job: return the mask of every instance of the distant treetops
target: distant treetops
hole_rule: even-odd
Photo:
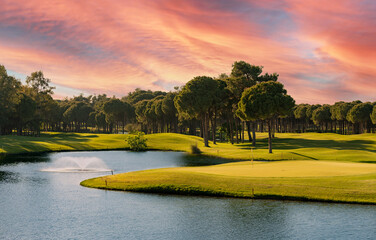
[[[42,71],[33,72],[26,79],[26,84],[22,84],[20,80],[8,75],[4,66],[0,65],[0,135],[15,133],[19,135],[39,135],[40,131],[93,132],[118,133],[128,131],[141,131],[145,133],[172,132],[196,135],[201,136],[204,140],[205,146],[209,147],[209,138],[215,145],[217,141],[228,141],[232,143],[244,142],[246,133],[250,142],[255,146],[256,142],[256,131],[269,131],[269,151],[272,152],[271,140],[275,132],[303,132],[310,131],[325,132],[329,131],[344,134],[368,132],[375,132],[376,126],[376,103],[356,101],[350,102],[338,102],[333,105],[317,105],[301,104],[297,105],[278,80],[279,75],[275,73],[263,73],[263,67],[249,64],[243,61],[238,61],[233,63],[230,75],[222,73],[218,77],[198,76],[189,81],[183,87],[175,87],[174,91],[167,92],[136,89],[121,98],[109,97],[105,94],[85,96],[81,95],[61,100],[55,100],[51,97],[54,88],[50,86],[50,79],[46,78]]]

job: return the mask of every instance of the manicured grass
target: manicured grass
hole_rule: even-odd
[[[309,160],[305,161],[289,161],[267,162],[240,162],[224,164],[207,167],[192,167],[176,168],[172,171],[179,171],[220,175],[225,176],[248,177],[318,177],[339,176],[358,175],[376,173],[376,164],[370,164],[348,163],[338,162],[318,161]]]
[[[325,133],[306,133],[302,134],[278,133],[273,141],[273,154],[269,154],[267,150],[267,137],[266,133],[257,133],[257,144],[252,153],[250,149],[253,148],[249,143],[231,145],[227,143],[210,144],[209,148],[205,148],[201,138],[193,136],[169,133],[145,135],[148,139],[148,148],[152,150],[181,151],[190,151],[190,146],[196,144],[205,155],[233,159],[251,160],[252,156],[255,160],[319,160],[365,162],[376,162],[376,134],[344,135]],[[121,149],[128,149],[128,145],[125,141],[125,135],[111,134],[89,134],[67,133],[45,133],[40,137],[0,136],[0,152],[11,154],[34,152],[63,151],[92,150]]]
[[[301,134],[277,133],[275,139],[273,139],[273,154],[269,154],[267,150],[268,145],[266,133],[258,133],[256,148],[251,153],[250,149],[253,148],[250,143],[239,144],[219,143],[215,145],[211,144],[209,148],[205,148],[201,138],[191,136],[172,134],[158,134],[148,135],[150,142],[150,147],[156,149],[189,151],[191,144],[197,144],[203,154],[231,159],[239,159],[250,160],[252,157],[256,160],[325,160],[363,162],[376,162],[376,134],[347,135],[343,135],[327,133],[307,133]]]
[[[257,145],[252,152],[250,143],[238,144],[220,143],[216,145],[210,144],[209,148],[204,147],[202,139],[198,137],[178,134],[155,134],[147,135],[148,141],[148,149],[153,150],[180,151],[190,151],[190,145],[197,145],[205,155],[230,159],[249,160],[291,160],[264,163],[247,161],[207,167],[198,167],[167,169],[160,169],[122,174],[89,180],[83,182],[83,186],[121,190],[169,193],[243,197],[291,199],[327,201],[369,203],[376,203],[376,174],[375,165],[366,163],[376,163],[376,134],[351,135],[347,136],[335,134],[306,133],[302,134],[277,134],[273,142],[274,149],[272,155],[267,152],[267,141],[265,133],[258,133]],[[47,133],[43,133],[40,137],[0,136],[0,153],[12,154],[59,151],[128,149],[125,135],[107,134]]]
[[[64,133],[43,133],[40,137],[18,136],[0,136],[0,152],[11,154],[33,153],[40,152],[63,151],[90,150],[122,149],[127,146],[124,135],[95,134]]]
[[[83,181],[81,185],[88,187],[116,190],[194,195],[222,196],[256,198],[280,199],[359,203],[376,204],[376,165],[364,163],[346,163],[306,160],[308,161],[293,161],[254,163],[248,161],[204,167],[190,167],[158,169],[134,172],[120,174],[96,178]]]

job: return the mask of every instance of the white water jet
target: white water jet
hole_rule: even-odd
[[[110,169],[109,169],[107,165],[100,158],[94,157],[62,157],[53,162],[53,164],[51,168],[40,169],[42,170],[40,171],[51,172],[110,172],[114,170]]]

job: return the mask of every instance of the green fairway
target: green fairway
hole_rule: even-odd
[[[347,135],[311,133],[297,134],[277,134],[273,140],[274,150],[273,154],[268,154],[266,133],[258,133],[257,146],[252,151],[249,143],[231,145],[227,143],[210,144],[208,148],[204,147],[202,139],[194,136],[168,133],[145,135],[148,139],[148,150],[184,151],[189,152],[191,145],[197,145],[205,155],[240,160],[290,160],[286,161],[263,162],[249,161],[205,167],[198,167],[163,169],[121,174],[92,180],[84,181],[83,186],[122,190],[207,195],[245,197],[295,199],[349,202],[376,203],[376,163],[376,134]],[[93,150],[128,149],[125,135],[111,134],[46,133],[39,137],[0,136],[0,152],[11,154],[39,152],[62,151]]]
[[[252,163],[248,161],[204,167],[192,167],[157,169],[113,175],[86,180],[81,183],[82,186],[114,190],[181,194],[194,195],[223,196],[256,198],[285,199],[339,202],[376,204],[376,165],[363,163],[345,163],[307,160],[309,161],[291,161],[260,163]]]
[[[173,171],[213,174],[225,176],[244,177],[318,177],[339,176],[356,175],[376,173],[376,164],[368,164],[350,163],[336,162],[318,161],[309,160],[305,161],[289,161],[267,162],[248,162],[250,161],[224,164],[207,167],[193,167],[175,168]]]
[[[190,151],[191,145],[197,145],[204,155],[233,159],[251,160],[252,156],[255,160],[320,160],[362,162],[376,162],[376,134],[344,135],[325,133],[307,133],[301,134],[281,133],[277,133],[273,143],[274,149],[272,154],[267,153],[267,144],[266,133],[258,133],[257,145],[251,153],[251,144],[248,143],[240,144],[219,143],[215,145],[211,144],[208,148],[204,147],[203,140],[198,137],[187,135],[168,133],[145,135],[148,139],[148,149],[156,150],[175,151]],[[34,152],[65,151],[88,150],[129,149],[125,140],[127,136],[119,134],[90,134],[68,133],[45,133],[38,137],[6,136],[0,136],[0,152],[11,154]]]

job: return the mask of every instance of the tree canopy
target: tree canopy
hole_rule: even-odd
[[[376,103],[363,103],[359,100],[348,102],[341,101],[331,105],[325,104],[312,104],[302,103],[296,106],[293,99],[288,95],[282,84],[278,82],[279,74],[263,73],[263,67],[251,64],[244,61],[235,61],[229,73],[221,73],[215,78],[207,76],[199,76],[195,77],[182,86],[175,87],[169,92],[136,89],[121,97],[114,96],[110,97],[104,94],[86,96],[82,94],[68,98],[60,99],[53,99],[53,92],[54,88],[50,79],[41,71],[32,72],[23,82],[13,76],[9,76],[5,67],[0,64],[0,135],[10,134],[27,135],[39,135],[41,131],[85,132],[119,133],[141,131],[146,134],[164,132],[172,132],[197,135],[204,139],[205,146],[209,146],[209,138],[215,145],[217,141],[227,141],[233,143],[249,141],[256,147],[256,131],[260,132],[269,131],[270,152],[272,149],[270,136],[277,132],[304,132],[308,131],[350,134],[376,132]],[[248,132],[248,139],[244,136]]]
[[[246,120],[255,120],[259,119],[266,120],[268,124],[269,128],[269,152],[272,153],[271,133],[272,129],[272,121],[279,116],[286,116],[291,111],[295,104],[295,102],[291,96],[287,95],[287,91],[286,91],[281,83],[273,81],[269,81],[267,82],[263,82],[245,90],[242,95],[241,99],[238,105],[238,111],[242,114],[238,114]]]
[[[186,84],[183,88],[175,98],[175,105],[178,111],[184,113],[193,118],[197,118],[202,121],[203,131],[205,146],[208,146],[208,135],[209,115],[216,103],[221,100],[218,94],[220,90],[220,86],[219,81],[213,79],[213,78],[205,76],[199,76],[194,78]]]

